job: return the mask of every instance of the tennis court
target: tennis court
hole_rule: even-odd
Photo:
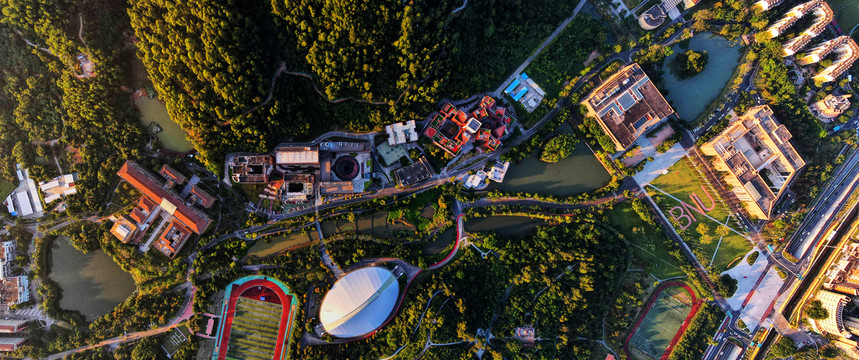
[[[635,351],[628,351],[633,358],[644,360],[649,359],[661,359],[678,336],[686,320],[693,308],[695,300],[690,292],[683,287],[666,284],[651,300],[645,308],[643,317],[639,319],[638,324],[628,341],[627,348]]]

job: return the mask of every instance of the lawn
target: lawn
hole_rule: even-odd
[[[641,262],[649,265],[649,270],[652,275],[660,279],[667,279],[684,275],[677,260],[668,253],[671,249],[659,245],[665,243],[664,236],[658,227],[651,226],[645,223],[633,210],[630,202],[624,202],[615,206],[609,215],[613,227],[624,235],[629,242],[636,257]],[[636,235],[634,229],[643,229],[643,235]],[[651,244],[655,244],[653,251],[649,250]]]
[[[245,200],[256,203],[259,199],[259,195],[262,193],[266,186],[266,184],[234,184],[232,187],[240,191],[245,198]]]
[[[667,174],[661,176],[654,180],[648,190],[663,212],[670,219],[676,219],[675,229],[693,249],[702,264],[706,266],[712,263],[719,272],[724,271],[731,262],[749,251],[751,244],[742,236],[734,232],[730,232],[723,238],[716,233],[721,223],[734,224],[728,220],[729,210],[716,192],[712,190],[705,179],[699,175],[689,160],[684,158],[669,169]],[[710,229],[709,235],[714,239],[708,243],[701,243],[701,234],[695,230],[703,223]],[[698,209],[693,194],[701,200],[700,208],[707,216],[701,215],[694,209]],[[669,194],[675,198],[663,194],[659,189]]]
[[[230,335],[227,358],[245,359],[254,358],[271,358],[274,353],[276,345],[280,319],[283,309],[282,305],[270,303],[239,297]]]

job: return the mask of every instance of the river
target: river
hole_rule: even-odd
[[[121,269],[110,256],[100,249],[86,254],[75,249],[66,238],[60,237],[53,243],[51,277],[59,284],[63,291],[63,296],[60,302],[60,308],[79,311],[90,321],[110,312],[117,305],[123,302],[135,291],[136,287],[132,276]]]
[[[723,37],[708,33],[704,33],[672,46],[673,54],[664,60],[662,82],[663,88],[667,90],[666,99],[670,101],[678,116],[685,121],[695,121],[698,117],[717,97],[730,79],[736,68],[740,64],[742,47],[729,41]],[[687,79],[681,79],[676,76],[673,63],[677,55],[690,49],[697,51],[708,51],[708,62],[703,72]]]

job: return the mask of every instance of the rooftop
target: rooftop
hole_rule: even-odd
[[[748,203],[755,203],[759,209],[751,209],[761,217],[768,218],[772,212],[774,203],[790,182],[794,175],[805,163],[790,143],[791,133],[776,120],[771,109],[767,106],[758,106],[751,109],[741,117],[735,118],[729,126],[718,135],[703,145],[701,149],[706,155],[715,156],[723,166],[720,170],[729,172],[740,188],[734,186],[734,193],[739,192],[738,197]]]
[[[176,195],[165,188],[163,183],[152,174],[133,161],[127,161],[120,170],[118,174],[141,192],[154,203],[159,204],[162,208],[197,234],[203,233],[212,224],[212,219],[205,214],[187,205]]]
[[[587,106],[589,111],[588,115],[596,118],[605,131],[612,139],[618,150],[626,149],[640,136],[646,133],[652,126],[675,112],[638,64],[634,63],[621,69],[611,76],[597,87],[581,102]]]

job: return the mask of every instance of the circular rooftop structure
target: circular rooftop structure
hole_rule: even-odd
[[[381,267],[368,267],[351,272],[337,281],[324,297],[321,305],[319,317],[326,332],[336,337],[343,338],[359,337],[370,333],[381,327],[394,309],[399,295],[399,282],[390,271]]]
[[[333,171],[336,176],[340,179],[344,181],[349,181],[355,179],[358,175],[360,170],[360,166],[358,162],[354,157],[346,155],[347,156],[342,156],[336,159],[333,166]]]

